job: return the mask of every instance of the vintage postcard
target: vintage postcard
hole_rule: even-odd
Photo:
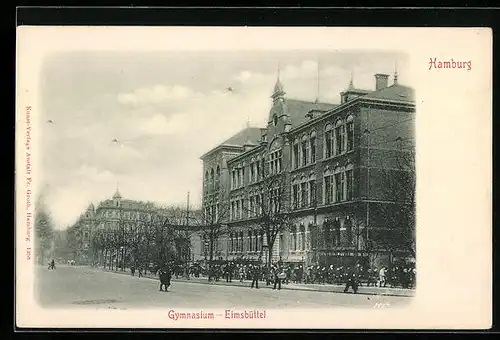
[[[101,327],[163,328],[488,329],[492,319],[491,131],[492,111],[492,32],[483,28],[456,28],[90,27],[20,27],[17,31],[16,168],[16,322],[18,327],[96,328]]]

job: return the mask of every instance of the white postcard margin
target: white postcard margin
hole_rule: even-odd
[[[16,166],[16,319],[18,327],[64,327],[93,328],[97,327],[170,328],[310,328],[363,329],[488,329],[492,321],[492,134],[492,31],[487,28],[252,28],[110,27],[19,27],[17,33]],[[39,308],[34,300],[33,253],[33,202],[36,192],[37,165],[43,156],[36,152],[36,142],[40,135],[40,70],[43,59],[48,53],[78,49],[97,50],[147,51],[158,50],[297,49],[403,50],[410,55],[412,77],[417,99],[417,247],[418,286],[416,296],[408,307],[400,309],[331,308],[306,310],[266,310],[266,320],[172,320],[168,318],[168,308],[151,310],[56,310]],[[444,61],[471,61],[471,70],[457,69],[429,69],[432,58]]]

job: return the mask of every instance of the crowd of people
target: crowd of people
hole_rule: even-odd
[[[312,265],[305,268],[301,265],[274,263],[268,268],[260,263],[251,262],[241,263],[229,261],[219,262],[206,266],[202,263],[194,263],[189,266],[173,265],[173,272],[177,279],[180,276],[207,277],[209,281],[216,281],[224,280],[228,282],[249,280],[266,282],[266,286],[276,282],[278,287],[281,283],[286,284],[291,282],[302,284],[344,284],[354,278],[358,286],[400,287],[405,288],[415,288],[416,268],[410,264],[395,265],[391,267],[383,266],[376,268],[368,268],[360,265],[352,266],[328,266]]]

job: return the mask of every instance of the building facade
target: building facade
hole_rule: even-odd
[[[149,238],[151,242],[149,248],[155,248],[155,229],[162,225],[162,221],[152,221],[156,217],[163,216],[169,219],[168,225],[172,232],[169,236],[175,244],[173,250],[178,258],[184,261],[192,260],[191,250],[193,246],[188,240],[192,238],[192,242],[198,242],[197,238],[192,237],[190,228],[194,226],[184,221],[185,212],[175,208],[158,207],[153,203],[124,199],[117,189],[112,198],[100,202],[96,208],[91,203],[85,213],[81,214],[76,223],[68,229],[67,233],[70,246],[73,251],[73,260],[81,264],[89,264],[100,260],[92,241],[97,234],[114,233],[123,245],[121,251],[116,250],[111,256],[115,259],[122,258],[128,263],[134,261],[132,247],[140,247]]]
[[[414,129],[415,105],[413,89],[398,83],[396,73],[392,85],[388,84],[389,75],[375,74],[375,90],[356,89],[351,81],[346,90],[340,94],[340,104],[310,102],[287,98],[281,80],[277,80],[271,98],[273,102],[268,117],[268,125],[263,128],[246,128],[202,156],[204,177],[203,184],[203,207],[216,210],[227,225],[227,233],[219,238],[217,252],[222,258],[230,260],[241,258],[264,261],[271,250],[272,260],[298,264],[348,265],[358,262],[371,267],[391,261],[393,257],[407,258],[411,256],[404,246],[409,240],[383,241],[384,235],[395,238],[395,233],[386,230],[398,228],[394,219],[388,220],[387,215],[403,209],[398,208],[403,200],[399,195],[387,189],[395,186],[392,178],[408,178],[414,175],[414,163],[402,168],[401,159],[407,160],[414,150]],[[274,174],[283,176],[284,190],[278,194],[290,215],[290,225],[279,232],[270,250],[259,219],[263,205],[262,184],[266,177]],[[412,237],[402,233],[403,237]]]

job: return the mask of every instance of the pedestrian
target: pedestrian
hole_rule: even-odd
[[[165,286],[165,292],[167,292],[171,282],[171,272],[169,267],[167,266],[162,267],[159,272],[160,284],[160,291],[163,291],[163,286]]]
[[[344,292],[345,293],[352,287],[353,290],[355,294],[357,293],[358,289],[358,283],[360,270],[360,266],[358,263],[358,265],[353,268],[353,269],[348,275]]]
[[[379,287],[386,287],[386,276],[387,268],[384,266],[380,269],[379,274]]]
[[[278,290],[281,290],[281,286],[282,282],[286,277],[286,273],[280,268],[279,267],[275,267],[274,272],[274,284],[273,289],[276,289],[276,286],[278,286]]]
[[[240,265],[239,272],[239,279],[240,283],[242,283],[244,279],[244,270],[243,266]]]
[[[135,276],[135,267],[133,264],[130,269],[131,271],[131,275],[134,276]]]
[[[141,278],[143,276],[143,272],[142,265],[139,265],[138,277]]]
[[[255,283],[255,285],[256,289],[259,289],[258,285],[261,275],[261,270],[260,265],[256,264],[257,265],[254,265],[252,272],[252,281],[251,288],[253,288]]]

